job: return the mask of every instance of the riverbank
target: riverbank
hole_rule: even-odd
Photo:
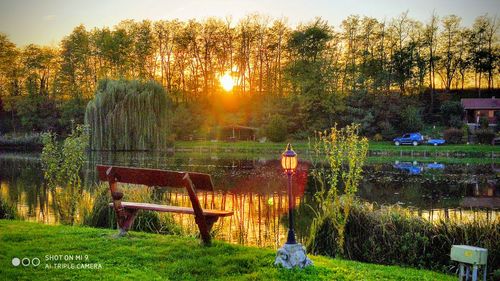
[[[370,141],[369,146],[370,155],[377,156],[377,155],[386,156],[396,155],[401,156],[422,156],[463,157],[467,156],[480,157],[486,156],[495,157],[500,156],[500,146],[485,145],[479,144],[453,144],[439,146],[423,145],[414,146],[408,145],[395,146],[392,142],[380,142]],[[283,151],[286,146],[286,142],[281,143],[244,141],[233,142],[219,141],[177,141],[174,145],[174,151],[179,152],[228,152],[279,153]],[[292,141],[293,148],[298,152],[305,153],[310,150],[308,141]]]
[[[477,144],[446,144],[441,146],[421,145],[417,146],[407,145],[396,146],[391,142],[382,142],[370,141],[369,146],[369,153],[373,156],[417,156],[426,157],[430,156],[435,157],[439,156],[444,157],[482,157],[486,156],[495,157],[500,157],[500,146]],[[223,152],[240,153],[281,153],[286,146],[287,142],[276,143],[270,142],[261,143],[254,141],[239,141],[235,142],[219,141],[176,141],[173,146],[169,151],[182,152],[200,152],[219,153]],[[21,141],[17,140],[13,141],[0,139],[0,150],[11,151],[41,151],[42,146],[36,141]],[[309,141],[299,140],[297,141],[291,141],[294,150],[300,153],[305,153],[309,152]]]
[[[370,264],[315,256],[311,256],[315,266],[304,270],[289,270],[279,269],[273,266],[275,251],[271,249],[239,246],[217,241],[210,247],[201,246],[197,238],[132,232],[128,238],[114,238],[115,230],[80,227],[62,226],[51,226],[28,222],[0,220],[0,240],[3,244],[0,248],[0,275],[7,280],[81,280],[94,279],[97,275],[104,280],[293,280],[456,280],[454,276],[423,270]],[[40,266],[13,266],[11,260],[15,257],[22,259],[27,256],[32,262],[35,257],[40,260]]]

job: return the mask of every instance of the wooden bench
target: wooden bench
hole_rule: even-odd
[[[114,166],[96,165],[100,181],[108,181],[113,202],[109,204],[115,209],[118,227],[120,231],[119,235],[125,235],[133,224],[135,218],[139,210],[146,210],[187,214],[191,214],[195,216],[195,221],[199,228],[203,244],[210,244],[210,230],[219,217],[231,216],[233,212],[229,211],[206,209],[202,209],[196,193],[197,190],[213,192],[214,188],[210,175],[201,173],[169,171],[164,170]],[[117,183],[125,183],[161,187],[182,187],[186,189],[192,205],[192,207],[185,207],[136,202],[122,202],[123,193],[118,190]]]

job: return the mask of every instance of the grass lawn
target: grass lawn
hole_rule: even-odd
[[[5,280],[158,280],[434,280],[456,280],[456,277],[434,272],[394,266],[386,266],[312,256],[315,266],[304,270],[294,270],[278,269],[272,265],[275,255],[275,250],[234,245],[217,241],[210,247],[202,247],[196,238],[132,232],[128,238],[114,238],[115,230],[82,227],[60,226],[51,226],[28,222],[0,220],[0,279]],[[16,267],[11,264],[14,257],[40,258],[39,267],[20,265]],[[97,264],[95,269],[46,268],[48,264],[54,268],[58,264],[75,265],[83,263]],[[76,258],[81,256],[84,261],[64,261],[65,256]],[[53,258],[62,254],[63,261],[46,261],[47,258]]]
[[[391,152],[410,151],[421,152],[425,151],[430,152],[440,152],[444,153],[448,152],[481,153],[489,153],[491,152],[500,153],[500,146],[485,145],[477,144],[460,144],[456,145],[446,144],[441,146],[421,145],[417,146],[407,145],[396,146],[391,142],[380,142],[370,141],[369,147],[370,151],[387,151]],[[180,150],[184,149],[191,150],[207,149],[220,150],[229,149],[243,151],[271,151],[282,151],[286,148],[286,143],[274,143],[270,142],[262,143],[250,141],[227,142],[223,141],[214,142],[208,141],[177,141],[175,144],[175,148]],[[294,150],[303,152],[308,149],[308,141],[292,141],[292,143]]]

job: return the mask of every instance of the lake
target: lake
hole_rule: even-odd
[[[98,184],[95,164],[107,164],[176,170],[198,171],[211,174],[217,191],[213,193],[200,193],[199,197],[203,207],[218,208],[235,211],[234,215],[219,221],[214,227],[217,238],[235,243],[271,247],[278,247],[286,240],[288,204],[286,178],[281,169],[278,155],[243,153],[211,153],[189,152],[165,153],[135,152],[91,153],[83,170],[84,188],[77,196],[76,214],[68,214],[68,201],[62,189],[49,190],[44,183],[39,153],[0,152],[0,197],[16,207],[23,219],[51,224],[79,222],[83,213],[90,211],[97,195],[106,189],[106,184]],[[426,157],[418,159],[406,156],[400,157],[369,157],[364,170],[364,177],[357,194],[360,198],[378,205],[395,204],[410,208],[415,214],[429,220],[446,219],[465,219],[477,217],[493,220],[500,217],[500,158],[436,158]],[[310,172],[317,164],[306,155],[299,155],[299,168],[293,179],[293,187],[297,210],[297,234],[300,240],[307,235],[315,204],[313,194],[316,184]],[[197,231],[192,216],[175,214],[171,217],[186,233],[193,234]],[[162,195],[172,204],[185,205],[190,204],[186,193],[176,189]]]

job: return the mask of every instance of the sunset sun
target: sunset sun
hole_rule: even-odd
[[[220,77],[220,82],[225,91],[229,91],[228,92],[232,90],[234,86],[234,81],[232,77],[231,77],[229,73],[226,73],[224,76]]]

